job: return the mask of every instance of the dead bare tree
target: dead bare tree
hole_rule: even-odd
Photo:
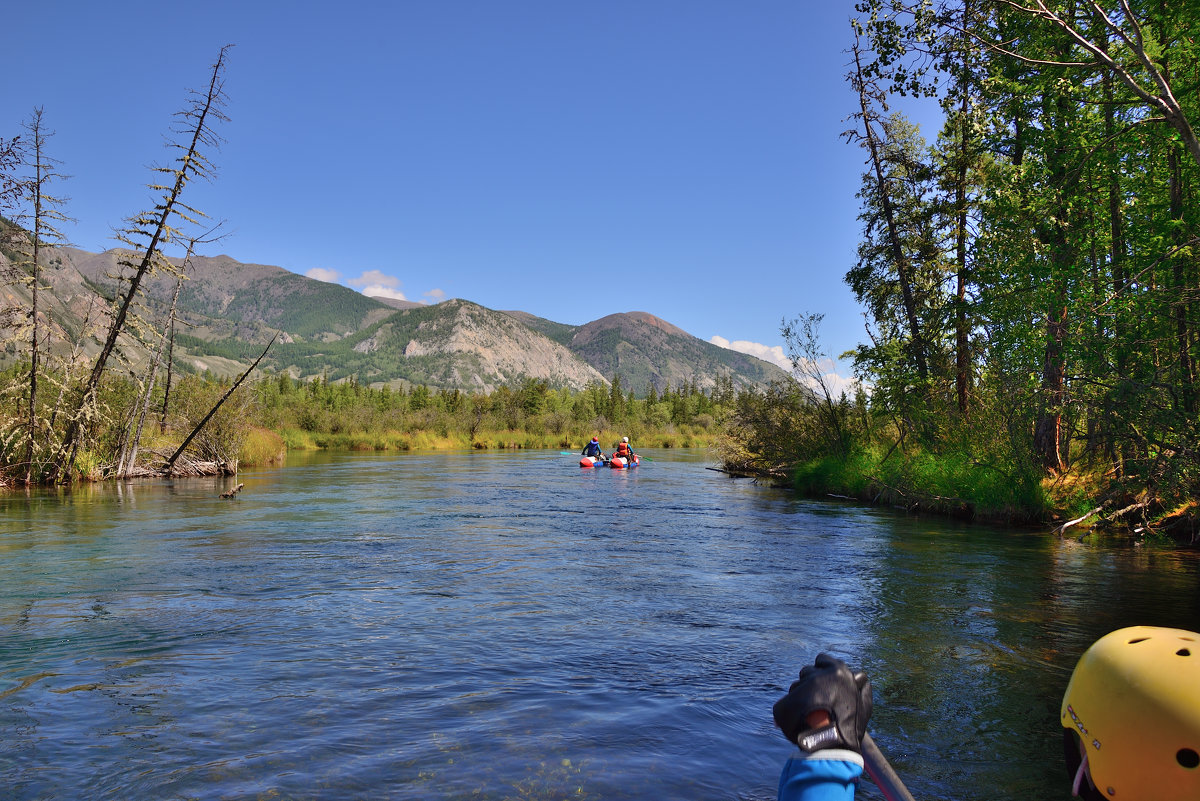
[[[167,427],[167,418],[173,385],[174,369],[174,352],[177,317],[174,313],[174,301],[172,311],[168,324],[166,333],[167,347],[165,362],[164,390],[159,423],[159,434],[165,434]]]
[[[130,254],[121,258],[121,266],[128,271],[125,288],[117,297],[108,333],[91,371],[80,392],[80,399],[64,440],[67,444],[65,461],[57,467],[59,479],[69,475],[89,427],[96,415],[98,389],[119,337],[125,332],[131,310],[146,277],[162,272],[176,275],[177,270],[163,252],[164,247],[182,238],[175,225],[176,219],[195,225],[203,213],[181,202],[183,191],[193,178],[211,178],[215,169],[201,150],[218,147],[221,141],[213,129],[216,122],[225,120],[224,107],[223,75],[228,46],[222,48],[212,68],[207,90],[194,93],[188,108],[178,114],[180,142],[172,144],[181,153],[172,166],[154,168],[156,172],[169,177],[168,183],[150,185],[152,189],[163,193],[153,210],[136,215],[118,234],[118,239],[130,247]]]
[[[48,246],[60,246],[66,241],[57,226],[70,220],[60,209],[65,200],[46,192],[49,183],[66,177],[57,172],[59,162],[47,155],[47,141],[54,133],[46,129],[43,120],[43,109],[39,107],[34,110],[25,127],[30,136],[30,157],[33,174],[28,183],[28,197],[32,210],[32,235],[30,243],[30,258],[26,266],[30,290],[29,326],[30,358],[26,444],[26,464],[25,483],[30,485],[34,481],[35,448],[38,438],[38,400],[40,364],[40,323],[39,292],[41,288],[41,261],[43,249]]]
[[[149,409],[158,371],[167,343],[166,328],[170,327],[170,319],[174,318],[177,303],[183,280],[181,275],[177,281],[168,315],[169,319],[160,338],[160,342],[149,363],[145,374],[140,382],[141,392],[131,414],[121,441],[114,476],[118,478],[128,477],[135,467],[143,428]]]
[[[23,145],[20,136],[9,139],[0,138],[0,214],[12,208],[15,204],[19,196],[23,194],[24,182],[17,169],[23,160]]]
[[[135,467],[138,450],[160,365],[165,361],[166,381],[163,404],[163,425],[164,430],[172,374],[173,342],[179,298],[184,281],[197,245],[219,241],[222,236],[213,236],[219,225],[200,236],[191,238],[188,242],[186,253],[181,265],[181,272],[178,276],[166,320],[159,338],[158,346],[140,383],[141,393],[128,422],[119,451],[115,475],[119,477],[128,476]]]

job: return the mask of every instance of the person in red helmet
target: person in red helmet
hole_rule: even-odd
[[[604,462],[605,458],[597,437],[593,437],[589,443],[585,447],[582,453],[585,456],[596,458]]]

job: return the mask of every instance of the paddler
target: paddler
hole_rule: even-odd
[[[603,461],[605,457],[601,449],[597,437],[594,436],[584,449],[582,455],[599,459],[599,460]]]

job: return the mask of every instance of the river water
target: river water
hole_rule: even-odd
[[[1076,657],[1096,636],[1133,623],[1200,629],[1200,561],[1192,551],[1065,542],[1043,533],[970,526],[833,501],[814,501],[708,470],[704,453],[646,451],[651,459],[632,471],[579,470],[575,458],[551,452],[292,455],[286,468],[244,472],[242,493],[222,500],[231,479],[200,479],[101,486],[0,499],[0,796],[7,799],[770,799],[790,748],[773,727],[769,709],[802,665],[826,650],[869,672],[876,690],[872,734],[917,799],[1067,799],[1058,725],[1058,703]],[[858,797],[881,798],[866,781]]]

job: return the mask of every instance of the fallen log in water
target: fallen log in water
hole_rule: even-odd
[[[226,492],[220,494],[220,498],[231,498],[237,494],[244,487],[244,483],[239,483],[232,489]]]
[[[236,476],[238,469],[238,460],[224,461],[193,460],[186,457],[178,457],[172,465],[140,465],[130,468],[123,478],[203,477],[210,476]]]
[[[237,474],[236,464],[223,462],[197,461],[184,464],[177,463],[169,473],[158,467],[138,466],[130,469],[123,478],[127,479],[138,478],[193,477],[222,476],[233,476]]]
[[[237,474],[237,461],[231,463],[222,461],[196,461],[177,459],[175,463],[167,469],[161,467],[157,475],[163,477],[188,477],[211,476],[233,476]]]

